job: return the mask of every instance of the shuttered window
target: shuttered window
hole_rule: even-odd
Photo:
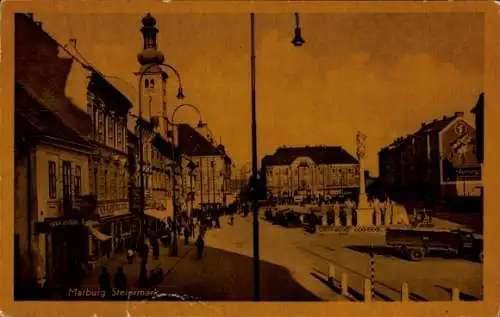
[[[75,195],[80,195],[81,193],[81,167],[77,165],[75,167],[75,172],[74,187]]]
[[[52,161],[48,161],[49,184],[49,198],[52,199],[56,199],[57,197],[57,179],[56,166],[56,162]]]

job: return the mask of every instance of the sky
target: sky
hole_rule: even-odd
[[[272,153],[280,146],[324,145],[341,146],[354,155],[356,131],[362,131],[367,137],[366,166],[373,175],[378,175],[378,151],[398,137],[415,132],[423,123],[462,110],[472,124],[473,118],[470,112],[483,88],[484,58],[484,19],[481,13],[318,14],[301,14],[300,19],[305,45],[298,48],[291,45],[295,23],[293,14],[256,14],[256,94],[259,158]],[[245,14],[151,14],[157,19],[159,49],[165,54],[165,62],[175,67],[181,74],[187,102],[197,106],[217,141],[221,140],[238,167],[251,161],[251,117],[249,16]],[[105,75],[120,77],[120,87],[127,96],[135,96],[137,79],[133,73],[139,70],[137,55],[142,49],[141,18],[146,14],[51,14],[35,12],[35,19],[43,22],[43,28],[63,45],[71,38],[76,38],[78,51]],[[176,117],[176,121],[197,122],[197,114],[187,108]],[[179,103],[175,98],[176,83],[171,81],[168,94],[170,112]]]

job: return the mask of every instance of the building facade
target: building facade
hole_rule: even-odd
[[[125,242],[131,231],[131,215],[128,208],[127,123],[128,112],[132,105],[99,71],[87,63],[78,51],[75,38],[63,46],[43,30],[43,23],[34,20],[33,14],[15,14],[15,73],[16,83],[25,93],[41,104],[59,120],[77,134],[84,144],[88,143],[93,149],[92,153],[87,153],[84,164],[81,155],[72,159],[68,159],[51,150],[49,154],[40,155],[50,161],[49,178],[65,184],[55,185],[63,188],[64,196],[83,197],[64,204],[66,209],[75,210],[86,210],[83,217],[77,217],[55,222],[42,217],[38,219],[40,230],[40,258],[43,258],[43,272],[38,274],[57,283],[56,275],[64,271],[54,263],[60,259],[68,265],[77,265],[69,263],[59,250],[83,251],[87,254],[85,260],[79,259],[78,265],[95,266],[116,250],[123,250]],[[70,239],[59,236],[51,238],[47,228],[58,226],[66,227],[83,221],[87,239],[76,247],[65,247]],[[34,212],[42,214],[61,208],[51,201],[50,206],[35,206]],[[51,194],[56,201],[60,197],[51,190]],[[41,183],[41,187],[50,183]],[[24,195],[30,196],[32,192]]]
[[[178,144],[178,148],[183,158],[183,174],[184,192],[192,192],[191,196],[193,199],[193,209],[203,210],[208,209],[215,209],[225,207],[228,203],[227,198],[229,190],[231,166],[232,162],[225,150],[223,146],[218,146],[203,136],[194,128],[187,124],[180,124],[177,126]]]
[[[481,181],[481,169],[476,156],[476,135],[474,127],[465,120],[462,112],[456,112],[454,115],[436,119],[428,123],[422,123],[420,129],[413,134],[399,138],[390,145],[382,149],[379,153],[379,163],[380,183],[386,194],[396,197],[411,199],[422,199],[432,201],[459,196],[479,196]]]
[[[304,147],[284,147],[278,148],[274,154],[265,156],[262,161],[261,173],[261,177],[264,181],[268,194],[277,197],[290,197],[299,195],[304,196],[355,196],[359,191],[359,163],[355,158],[341,147],[327,146],[308,146]]]
[[[484,93],[481,93],[475,106],[471,111],[475,115],[476,138],[476,155],[478,159],[479,163],[483,164],[484,152]]]
[[[143,124],[136,124],[133,130],[137,138],[139,134],[137,129],[140,125],[143,129],[142,138],[145,185],[145,213],[150,216],[150,227],[156,227],[169,217],[173,217],[172,185],[173,157],[175,150],[169,141],[168,132],[169,121],[167,117],[167,107],[166,98],[168,77],[159,64],[163,63],[165,58],[162,52],[158,50],[156,20],[148,13],[142,20],[141,32],[143,37],[143,49],[138,55],[138,61],[140,65],[139,71],[135,73],[138,81],[138,87],[141,109],[134,109],[142,117],[139,121]],[[138,155],[139,144],[134,147],[137,165],[134,171],[134,187],[137,192],[140,188],[140,173]]]

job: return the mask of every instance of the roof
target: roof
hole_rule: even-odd
[[[96,69],[92,66],[84,65],[84,67],[91,71],[91,79],[89,85],[89,90],[93,91],[99,95],[103,100],[106,106],[114,108],[114,109],[123,113],[127,113],[133,106],[132,102],[116,87]]]
[[[484,93],[481,93],[476,104],[472,110],[471,109],[471,113],[477,114],[484,110]]]
[[[225,152],[223,152],[210,142],[198,132],[194,128],[187,124],[178,124],[178,147],[180,152],[189,156],[226,156]]]
[[[42,105],[25,90],[19,85],[15,85],[15,135],[22,137],[51,137],[80,144],[84,146],[92,146],[85,140],[74,130],[65,124],[57,115],[47,108]]]
[[[172,156],[173,151],[172,144],[164,139],[159,133],[156,133],[156,134],[152,141],[153,146],[157,148],[162,154],[163,155],[170,159],[173,159],[173,154]]]
[[[395,140],[389,145],[381,149],[379,153],[393,149],[406,142],[412,140],[410,139],[417,136],[423,134],[436,132],[436,133],[441,131],[457,118],[458,114],[457,112],[452,116],[444,116],[440,119],[436,119],[430,122],[426,123],[424,122],[418,130],[412,134],[402,137],[400,137]]]
[[[263,166],[276,165],[289,165],[299,157],[309,157],[317,164],[357,164],[358,160],[340,146],[319,146],[309,147],[302,147],[278,148],[276,152],[272,155],[267,155],[263,158],[262,163]]]

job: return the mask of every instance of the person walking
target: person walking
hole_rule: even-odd
[[[196,242],[197,251],[198,259],[201,259],[203,255],[204,247],[204,241],[202,235],[200,234]]]
[[[102,265],[101,273],[99,277],[99,281],[100,289],[103,293],[103,298],[109,298],[109,297],[111,293],[111,278],[110,274],[106,265]]]
[[[189,244],[190,231],[187,225],[184,228],[184,244],[187,245]]]
[[[195,234],[195,227],[194,220],[191,218],[189,221],[189,231],[191,235],[191,236],[194,240]]]
[[[120,265],[117,269],[116,273],[114,275],[114,286],[120,291],[126,291],[127,287],[127,279],[122,267]],[[117,299],[123,299],[123,296],[121,295],[117,297],[119,298]]]
[[[134,251],[129,246],[127,253],[127,260],[128,264],[132,264],[133,262],[134,255]]]

